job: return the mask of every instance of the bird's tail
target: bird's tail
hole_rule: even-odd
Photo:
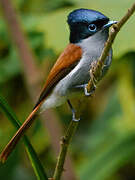
[[[40,106],[40,103],[30,114],[28,117],[17,131],[10,141],[9,142],[1,153],[0,156],[0,161],[4,163],[7,159],[10,154],[14,149],[20,139],[24,134],[26,131],[31,125],[37,116],[38,114],[38,110]]]

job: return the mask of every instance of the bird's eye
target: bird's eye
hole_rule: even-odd
[[[98,27],[94,24],[90,24],[88,27],[91,32],[96,32],[97,28]]]

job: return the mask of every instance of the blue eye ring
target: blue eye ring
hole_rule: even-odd
[[[94,24],[90,24],[88,27],[89,31],[94,32],[98,31],[97,30],[97,26]]]

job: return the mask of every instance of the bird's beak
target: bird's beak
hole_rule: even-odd
[[[103,30],[104,29],[113,25],[114,24],[115,24],[119,21],[109,21],[108,23],[103,26]]]

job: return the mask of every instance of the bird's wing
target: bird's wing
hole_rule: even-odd
[[[18,142],[27,129],[28,129],[34,120],[38,113],[38,108],[39,110],[40,106],[45,99],[49,94],[57,83],[64,77],[73,69],[80,59],[82,55],[82,51],[81,47],[77,46],[73,44],[69,44],[62,54],[60,56],[58,59],[50,72],[46,82],[39,99],[35,107],[32,112],[24,122],[18,130],[10,141],[2,152],[0,156],[0,161],[2,161],[4,162],[15,147]]]
[[[35,106],[34,108],[36,108],[39,104],[40,103],[45,100],[45,99],[50,93],[57,83],[63,78],[74,68],[81,58],[82,56],[82,51],[81,47],[74,44],[69,44],[63,52],[59,57],[54,65],[51,70],[49,74],[43,89],[42,90],[41,94],[38,101]]]

